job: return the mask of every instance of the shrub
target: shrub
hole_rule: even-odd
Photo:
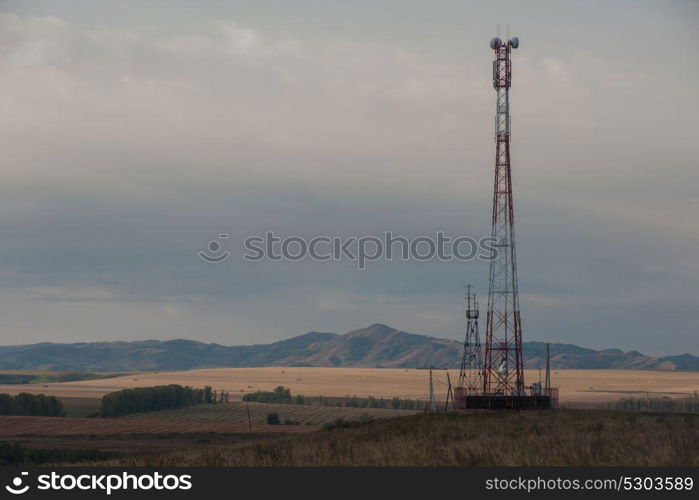
[[[277,425],[280,423],[280,419],[278,414],[276,413],[270,413],[269,415],[268,413],[266,420],[268,425]]]

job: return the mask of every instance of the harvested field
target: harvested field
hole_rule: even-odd
[[[33,436],[105,435],[142,434],[192,434],[219,433],[232,434],[249,433],[247,423],[222,421],[217,421],[152,418],[81,418],[59,417],[5,416],[0,416],[0,441],[11,437],[28,435]],[[252,430],[257,433],[299,433],[315,430],[318,426],[306,425],[270,425],[257,423]]]
[[[64,383],[15,385],[0,386],[0,392],[15,394],[21,391],[50,394],[59,397],[79,397],[98,398],[107,393],[125,388],[172,384],[190,385],[196,387],[211,386],[217,390],[225,389],[235,399],[240,399],[246,393],[261,390],[272,390],[275,386],[282,385],[291,389],[293,393],[308,396],[370,396],[390,398],[396,396],[415,399],[426,399],[428,395],[428,370],[406,369],[272,367],[257,368],[225,368],[172,372],[152,372],[106,379]],[[552,375],[553,385],[560,388],[561,403],[565,405],[593,406],[631,396],[672,397],[688,396],[699,389],[699,372],[616,370],[555,370]],[[444,398],[447,388],[445,370],[434,370],[437,398]],[[538,379],[538,371],[527,370],[524,377],[529,383]],[[450,370],[452,380],[458,379],[458,372]]]
[[[186,408],[129,415],[128,419],[159,419],[164,421],[234,422],[247,424],[248,420],[247,408],[249,407],[252,424],[265,424],[267,415],[271,413],[277,413],[282,421],[287,419],[303,425],[321,425],[341,418],[345,420],[357,420],[368,417],[375,420],[410,415],[419,411],[367,408],[338,407],[330,406],[314,406],[306,405],[232,402],[227,404],[201,405]]]
[[[229,404],[202,405],[186,408],[131,415],[118,418],[79,418],[8,416],[0,416],[0,441],[18,442],[23,446],[33,449],[53,449],[98,450],[117,454],[140,455],[149,455],[181,451],[202,451],[212,446],[238,447],[247,443],[278,439],[286,435],[304,433],[318,430],[321,424],[339,419],[350,421],[370,417],[375,420],[389,418],[399,415],[412,415],[414,411],[322,406],[234,402]],[[269,413],[277,413],[282,421],[282,425],[266,425],[266,418]],[[249,406],[253,433],[248,426],[247,412]],[[283,425],[284,420],[291,420],[299,425]]]

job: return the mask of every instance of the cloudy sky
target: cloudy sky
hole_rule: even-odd
[[[486,262],[374,262],[363,272],[352,262],[247,262],[242,259],[244,237],[273,231],[283,236],[377,236],[388,230],[408,236],[434,235],[438,230],[477,237],[488,235],[494,158],[490,39],[500,22],[522,41],[513,55],[512,146],[520,288],[525,340],[565,342],[596,348],[616,347],[656,354],[699,352],[699,181],[698,148],[699,6],[693,1],[538,2],[390,1],[177,1],[0,1],[0,344],[186,338],[232,345],[267,342],[315,330],[343,333],[378,321],[408,331],[459,339],[463,331],[462,286],[472,282],[486,299],[488,267]],[[221,264],[206,264],[196,254],[221,232],[231,234],[224,245],[233,255]]]

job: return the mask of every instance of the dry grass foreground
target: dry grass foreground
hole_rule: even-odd
[[[209,385],[218,390],[224,389],[237,399],[247,392],[272,389],[279,384],[289,387],[293,393],[309,396],[358,396],[428,398],[428,370],[409,369],[280,367],[256,368],[226,368],[171,372],[140,373],[116,378],[75,382],[0,386],[0,393],[41,392],[59,397],[78,397],[97,398],[107,393],[125,388],[150,386],[173,383],[198,387]],[[615,370],[556,370],[552,376],[553,385],[559,387],[562,404],[593,405],[632,396],[673,397],[686,396],[699,389],[699,372]],[[434,370],[435,387],[438,398],[443,398],[447,389],[445,370]],[[527,382],[538,381],[538,370],[527,370],[524,375]],[[450,370],[452,382],[458,379],[458,371]]]
[[[417,415],[361,425],[353,428],[340,428],[239,447],[214,447],[205,450],[138,457],[130,457],[104,462],[99,465],[138,466],[689,466],[699,465],[699,416],[576,410],[553,411]]]

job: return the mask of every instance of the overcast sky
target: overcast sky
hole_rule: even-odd
[[[699,353],[699,170],[698,159],[699,4],[691,1],[642,2],[286,1],[81,1],[61,2],[0,0],[0,344],[186,338],[232,345],[268,342],[315,330],[341,333],[378,322],[408,331],[461,340],[464,329],[461,287],[472,282],[486,301],[488,266],[486,262],[377,262],[360,272],[352,262],[245,262],[242,238],[271,230],[283,235],[379,235],[388,230],[409,236],[433,235],[439,230],[478,237],[489,234],[494,154],[490,39],[500,22],[522,41],[513,55],[512,148],[520,290],[525,340],[563,342],[596,348],[619,347],[654,354]],[[196,256],[218,233],[229,233],[230,259],[213,266]]]

